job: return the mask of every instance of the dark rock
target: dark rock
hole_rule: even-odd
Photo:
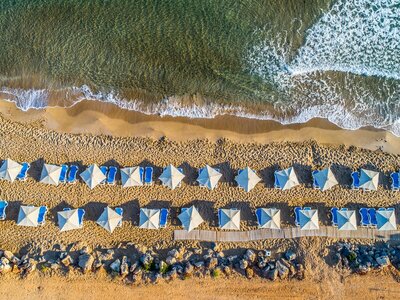
[[[270,280],[273,281],[275,281],[277,279],[278,275],[278,270],[276,269],[271,269],[273,270],[269,270],[265,273],[265,277]]]
[[[256,257],[256,255],[254,251],[250,249],[248,249],[245,254],[244,257],[244,259],[248,260],[248,261],[253,263],[255,261]]]
[[[78,261],[78,265],[82,270],[84,273],[91,269],[93,264],[94,260],[93,256],[89,254],[83,254],[79,256]]]
[[[211,269],[215,268],[218,264],[218,259],[216,258],[211,258],[207,260],[207,268]]]
[[[276,262],[276,269],[278,270],[278,274],[281,279],[283,279],[287,278],[287,277],[289,273],[289,268],[286,267],[281,261],[282,260],[280,260]]]
[[[250,279],[254,277],[254,271],[253,269],[249,267],[250,268],[246,268],[245,273],[247,278]]]
[[[390,261],[388,256],[379,256],[381,257],[377,257],[376,260],[377,264],[382,267],[387,267],[390,263]]]
[[[247,269],[249,264],[247,260],[243,259],[241,260],[240,260],[239,264],[239,268],[243,270],[246,270]]]
[[[111,262],[110,268],[112,271],[119,274],[121,270],[121,261],[119,259],[115,260],[112,264]]]
[[[290,261],[292,261],[296,259],[296,253],[291,250],[288,250],[285,254],[285,258]]]

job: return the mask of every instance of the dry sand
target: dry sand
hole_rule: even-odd
[[[187,120],[153,117],[113,109],[110,116],[104,115],[104,106],[96,109],[88,103],[82,103],[81,113],[78,106],[70,109],[57,108],[25,113],[19,112],[9,103],[0,103],[0,157],[32,162],[28,181],[11,183],[0,181],[0,197],[10,203],[7,220],[0,222],[0,247],[16,251],[29,245],[49,250],[55,243],[64,245],[81,241],[91,246],[114,247],[121,242],[132,242],[156,247],[160,250],[176,246],[173,240],[173,230],[181,228],[176,217],[180,207],[195,204],[206,221],[200,228],[217,230],[217,207],[236,207],[242,209],[242,230],[257,227],[253,209],[262,206],[274,206],[282,209],[283,226],[294,226],[292,207],[306,204],[321,209],[321,222],[328,225],[328,207],[393,206],[399,214],[400,194],[389,190],[389,173],[399,169],[399,139],[385,132],[368,130],[352,131],[341,130],[321,121],[300,126],[284,127],[276,124],[250,121],[229,117],[222,117],[218,120]],[[181,187],[172,191],[157,183],[152,186],[123,189],[119,186],[100,186],[92,190],[82,183],[56,186],[40,184],[37,180],[44,162],[57,164],[72,163],[78,164],[82,170],[90,163],[122,166],[151,165],[155,167],[155,176],[159,175],[163,167],[170,163],[182,167],[187,177]],[[259,291],[266,281],[247,281],[240,279],[234,293],[225,297],[241,297],[242,292],[250,293],[254,298],[274,295],[274,290],[283,289],[288,297],[300,286],[303,296],[309,296],[316,285],[322,297],[328,281],[335,286],[340,283],[340,276],[321,259],[326,248],[336,241],[325,239],[303,239],[299,241],[285,240],[270,240],[247,243],[228,243],[221,246],[226,250],[241,251],[245,248],[282,250],[295,246],[306,263],[309,281],[265,285],[266,290]],[[138,229],[139,207],[171,207],[172,216],[168,228],[156,232]],[[17,227],[15,222],[20,204],[47,205],[50,211],[45,226],[37,228]],[[363,167],[382,171],[381,184],[378,191],[365,193],[348,189],[351,182],[350,171]],[[56,225],[56,212],[67,206],[86,208],[85,225],[82,230],[60,233]],[[110,234],[98,226],[95,221],[107,205],[124,207],[123,227]],[[322,192],[312,189],[311,170],[331,166],[337,172],[340,185],[327,192]],[[217,189],[209,191],[195,185],[196,169],[207,164],[220,167],[224,176]],[[285,167],[294,166],[300,178],[301,186],[284,192],[273,189],[273,170]],[[248,194],[233,184],[235,171],[248,165],[259,172],[264,181]],[[188,283],[200,291],[204,288],[214,291],[231,285],[227,280],[219,281],[179,282],[171,284],[181,298]],[[35,291],[37,297],[59,297],[57,287],[64,283],[63,279],[43,279],[45,291],[53,289],[55,294],[44,294],[41,289]],[[74,281],[65,288],[74,290],[88,287],[93,281],[74,277]],[[15,296],[22,299],[24,291],[41,284],[42,279],[28,279]],[[138,293],[156,292],[164,288],[169,292],[168,286],[138,288]],[[351,294],[354,285],[345,283],[340,285]],[[121,287],[117,293],[128,295],[129,287]],[[183,242],[186,247],[199,246],[198,242]],[[225,121],[229,130],[219,129]],[[116,286],[107,284],[110,293]],[[353,291],[361,296],[362,288]],[[385,152],[375,149],[382,146]],[[223,296],[216,292],[212,297]],[[366,288],[374,288],[372,283]],[[118,133],[113,136],[103,135]]]

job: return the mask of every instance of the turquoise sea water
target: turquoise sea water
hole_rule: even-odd
[[[38,108],[55,105],[71,105],[83,99],[112,102],[124,108],[140,110],[144,112],[195,117],[212,117],[219,114],[228,113],[255,118],[274,119],[284,123],[303,122],[313,117],[324,117],[345,128],[355,128],[368,125],[389,130],[400,136],[400,0],[315,0],[311,1],[289,0],[165,0],[161,1],[93,0],[2,0],[0,4],[0,78],[1,96],[16,102],[21,109]]]

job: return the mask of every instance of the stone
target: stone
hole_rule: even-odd
[[[88,246],[84,246],[80,251],[81,256],[83,254],[91,254],[91,248]]]
[[[276,269],[278,270],[278,274],[281,279],[285,279],[288,275],[289,273],[289,269],[280,261],[282,260],[278,260],[276,263]]]
[[[141,255],[140,258],[141,263],[145,266],[146,266],[150,265],[153,261],[153,258],[151,254],[147,252],[146,253]]]
[[[221,251],[220,251],[216,253],[217,258],[224,258],[225,256],[223,252]]]
[[[383,267],[387,267],[390,263],[389,257],[385,255],[386,256],[381,256],[376,258],[376,262],[377,262],[379,266]]]
[[[216,258],[209,258],[207,261],[207,266],[210,270],[211,269],[215,268],[218,264],[218,259]]]
[[[194,266],[197,268],[201,268],[205,266],[205,265],[204,261],[198,261],[194,263]]]
[[[166,259],[167,266],[168,265],[172,265],[176,263],[176,258],[172,256],[168,256]]]
[[[96,269],[98,269],[104,266],[101,260],[97,259],[96,259],[93,264],[93,268]]]
[[[180,256],[180,252],[176,249],[173,249],[168,252],[168,256],[170,256],[176,259]]]
[[[117,259],[112,263],[110,264],[110,268],[113,272],[118,273],[120,273],[121,261],[118,259]]]
[[[194,269],[193,265],[188,262],[185,265],[184,270],[184,274],[187,275],[191,275],[193,273]]]
[[[10,264],[10,262],[6,257],[2,257],[0,260],[0,274],[4,274],[9,272],[13,269],[12,268]]]
[[[70,255],[67,254],[64,258],[61,259],[61,263],[65,266],[67,267],[72,264],[73,264],[73,260]]]
[[[224,266],[222,269],[224,273],[228,276],[231,275],[232,271],[230,267],[228,266]]]
[[[278,275],[278,271],[275,267],[275,269],[271,269],[267,271],[266,271],[264,276],[268,279],[272,281],[275,281],[277,279]]]
[[[264,257],[260,257],[259,255],[258,263],[257,265],[260,269],[264,269],[267,265],[267,262]]]
[[[79,256],[78,261],[78,265],[82,270],[84,273],[91,269],[94,261],[94,257],[90,254],[83,254]]]
[[[132,272],[133,275],[135,276],[139,276],[143,271],[142,267],[139,265],[137,265],[137,266]],[[132,268],[131,269],[132,271]]]
[[[244,260],[245,259],[251,262],[254,262],[256,258],[256,255],[254,251],[250,249],[248,249],[245,254],[244,256]]]
[[[230,263],[234,263],[238,258],[238,256],[236,255],[232,256],[228,256],[227,259]]]
[[[248,265],[249,265],[247,260],[243,259],[241,261],[240,259],[239,265],[240,269],[245,270],[247,269]]]
[[[254,270],[251,268],[246,268],[245,273],[247,278],[250,279],[254,277]]]
[[[129,268],[128,261],[126,256],[123,256],[120,267],[120,272],[121,276],[125,276],[124,277],[128,275],[129,273]]]
[[[288,261],[292,261],[296,259],[296,253],[294,252],[295,251],[290,250],[286,251],[285,256],[285,257]]]
[[[14,256],[14,255],[11,251],[5,250],[3,252],[3,258],[4,256],[7,260],[8,259],[9,262],[12,262],[12,260]]]
[[[185,252],[182,257],[184,261],[185,260],[189,260],[190,258],[193,254],[193,252],[189,251],[187,252]]]

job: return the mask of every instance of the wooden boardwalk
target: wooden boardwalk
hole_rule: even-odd
[[[260,240],[281,238],[290,239],[304,237],[319,237],[342,238],[367,239],[384,240],[395,240],[400,241],[400,231],[378,231],[377,229],[365,228],[359,228],[354,231],[339,231],[336,227],[322,227],[318,230],[314,230],[302,231],[296,227],[277,230],[265,229],[261,229],[246,231],[222,231],[200,230],[194,230],[190,232],[183,230],[174,230],[174,240],[193,240],[215,242],[246,242]]]

